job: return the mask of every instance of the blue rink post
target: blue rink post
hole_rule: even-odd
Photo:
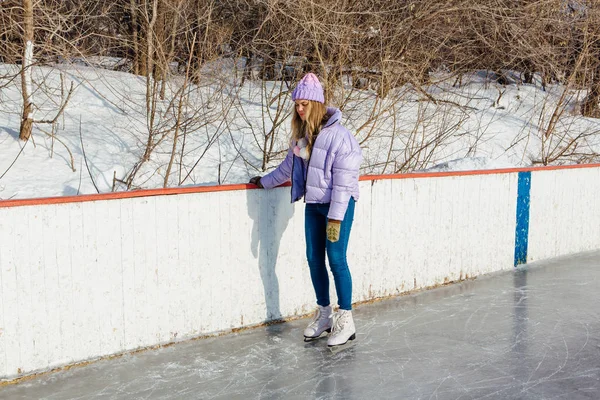
[[[530,203],[531,175],[530,171],[519,172],[518,177],[518,191],[516,213],[515,251],[514,256],[514,265],[515,267],[520,264],[525,264],[527,260],[528,241],[529,229]]]

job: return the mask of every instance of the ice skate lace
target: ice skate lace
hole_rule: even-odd
[[[317,326],[320,320],[326,318],[319,308],[317,309],[309,326]]]
[[[333,319],[332,328],[332,334],[334,334],[342,330],[344,325],[347,318],[346,313],[341,314],[339,313],[335,313],[330,317]]]

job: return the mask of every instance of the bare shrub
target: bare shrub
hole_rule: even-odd
[[[600,118],[600,6],[597,1],[529,0],[495,0],[484,2],[469,0],[330,1],[318,0],[275,1],[271,0],[102,0],[96,1],[4,0],[0,9],[0,62],[20,64],[24,83],[32,66],[70,63],[97,66],[99,60],[112,60],[100,66],[138,74],[145,80],[144,111],[130,114],[130,119],[144,123],[138,160],[121,180],[128,189],[142,186],[149,175],[161,175],[162,186],[195,182],[199,164],[215,146],[234,149],[235,157],[250,171],[267,171],[285,155],[291,91],[295,82],[306,72],[316,72],[323,81],[327,100],[344,111],[345,121],[354,131],[368,155],[364,171],[375,173],[404,172],[429,167],[435,158],[457,153],[454,149],[457,137],[469,136],[473,143],[463,153],[474,156],[487,127],[475,125],[474,132],[463,133],[464,122],[473,115],[468,100],[448,100],[440,90],[448,90],[448,81],[457,89],[477,70],[487,77],[487,88],[496,88],[498,93],[489,106],[498,110],[508,87],[537,85],[547,91],[553,83],[561,84],[561,95],[541,112],[535,134],[522,129],[513,142],[520,143],[531,135],[540,145],[530,163],[553,163],[594,158],[589,135],[595,135],[594,128],[580,133],[572,122],[571,104],[578,102],[578,111],[585,117]],[[36,106],[23,83],[23,132],[29,130],[27,117]],[[247,93],[252,93],[264,112],[251,116]],[[226,175],[234,161],[219,159],[218,182]],[[30,65],[24,59],[24,44],[30,41],[36,45]],[[122,103],[133,105],[138,100],[123,92]]]

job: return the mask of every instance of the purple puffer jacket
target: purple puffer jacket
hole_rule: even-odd
[[[342,113],[337,108],[328,107],[327,112],[329,119],[318,135],[314,143],[310,158],[308,162],[294,155],[292,150],[295,145],[293,142],[285,159],[275,170],[261,178],[261,183],[265,189],[269,189],[279,185],[291,179],[292,184],[291,193],[293,203],[304,196],[306,203],[331,203],[327,218],[337,220],[343,220],[351,196],[357,201],[359,197],[358,177],[362,158],[362,152],[358,143],[352,134],[340,124]]]

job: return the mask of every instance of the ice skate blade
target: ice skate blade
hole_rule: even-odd
[[[357,342],[355,341],[349,341],[345,343],[346,344],[328,347],[330,354],[335,355],[342,352],[347,351],[351,351],[355,347]]]

